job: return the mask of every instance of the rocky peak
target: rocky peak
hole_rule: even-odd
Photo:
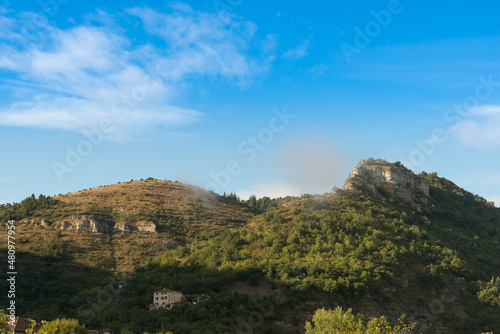
[[[396,163],[390,163],[384,160],[378,159],[367,159],[360,162],[351,173],[341,190],[364,190],[375,196],[389,195],[389,196],[409,203],[413,203],[419,201],[426,203],[429,195],[429,183],[423,178],[418,176],[398,162]]]

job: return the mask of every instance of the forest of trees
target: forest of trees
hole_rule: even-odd
[[[45,211],[53,208],[56,201],[52,197],[48,196],[40,195],[37,199],[33,193],[31,196],[25,199],[19,203],[9,204],[0,204],[0,221],[16,220],[17,221],[27,217],[36,217],[37,213],[41,213]]]

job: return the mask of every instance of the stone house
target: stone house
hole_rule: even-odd
[[[171,290],[165,288],[154,292],[153,300],[153,304],[150,304],[150,310],[162,308],[172,308],[176,304],[184,301],[184,296],[182,292]]]

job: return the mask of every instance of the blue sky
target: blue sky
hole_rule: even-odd
[[[221,192],[236,192],[241,195],[278,196],[328,192],[333,186],[340,186],[359,160],[370,157],[399,160],[416,172],[435,172],[472,192],[500,203],[500,27],[497,16],[500,6],[497,1],[454,2],[450,1],[302,1],[274,2],[234,0],[172,2],[154,1],[127,1],[29,0],[0,3],[0,138],[2,142],[0,172],[0,203],[18,202],[32,193],[52,195],[134,179],[151,177],[184,182]]]

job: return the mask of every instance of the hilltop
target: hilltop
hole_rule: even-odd
[[[500,211],[485,200],[432,173],[415,174],[401,164],[367,158],[356,166],[341,189],[335,188],[327,194],[297,198],[240,201],[234,197],[219,196],[195,187],[173,182],[151,180],[118,184],[50,198],[27,199],[25,204],[0,209],[1,217],[17,217],[22,227],[20,248],[30,265],[30,277],[37,277],[38,293],[20,295],[31,307],[24,308],[28,315],[43,317],[76,317],[97,327],[159,329],[162,319],[166,327],[175,333],[211,332],[217,333],[251,329],[256,333],[304,333],[303,325],[318,308],[350,307],[368,317],[387,315],[393,319],[405,312],[422,333],[464,333],[494,331],[500,329],[500,268]],[[163,287],[179,290],[191,298],[204,293],[212,297],[196,306],[184,304],[171,310],[147,311],[153,291]],[[93,303],[83,307],[84,313],[73,311],[109,287],[116,285],[117,267],[133,273],[118,298],[98,307]],[[97,221],[108,229],[99,231],[76,231],[96,227]],[[145,223],[154,224],[155,231],[142,229]],[[95,314],[91,321],[85,315],[92,310]],[[59,291],[57,297],[49,296],[53,289]],[[250,320],[252,314],[257,314],[258,321]],[[27,290],[30,282],[21,282]]]
[[[350,174],[342,188],[344,190],[359,190],[378,197],[385,195],[402,200],[408,203],[413,203],[418,200],[426,204],[429,193],[429,183],[425,178],[418,176],[399,163],[392,164],[381,160],[368,159],[360,162]]]
[[[37,200],[32,196],[16,206],[10,207],[10,217],[21,223],[29,223],[42,227],[52,227],[56,229],[105,233],[132,231],[137,231],[165,233],[170,237],[186,242],[191,240],[197,233],[204,233],[207,237],[222,226],[229,226],[233,227],[243,224],[252,214],[247,208],[218,195],[197,187],[176,182],[149,179],[144,181],[133,181],[95,188],[57,196],[49,199],[42,196]]]
[[[176,182],[149,179],[140,181],[133,181],[90,189],[53,197],[30,197],[17,204],[7,206],[0,210],[0,218],[3,222],[13,218],[18,226],[20,241],[18,250],[40,255],[48,253],[57,253],[71,258],[76,262],[94,267],[131,272],[135,266],[146,263],[150,259],[168,250],[194,241],[210,238],[227,229],[241,226],[254,215],[251,209],[234,200],[207,191],[197,187]],[[41,249],[42,245],[50,245],[56,241],[56,235],[65,241],[54,247],[52,251]]]

